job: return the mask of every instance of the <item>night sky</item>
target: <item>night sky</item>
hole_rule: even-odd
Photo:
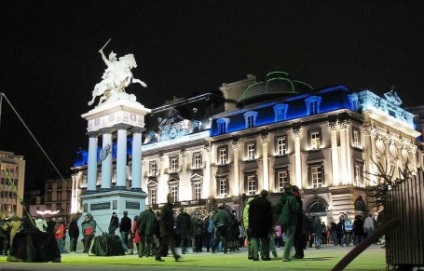
[[[267,72],[278,69],[288,72],[291,78],[303,81],[315,87],[343,84],[354,90],[369,89],[379,94],[386,92],[393,86],[406,106],[422,105],[424,80],[424,3],[417,1],[209,1],[142,1],[76,0],[42,1],[1,0],[0,5],[0,91],[5,94],[47,154],[65,177],[69,177],[70,170],[79,148],[87,149],[86,122],[80,116],[94,107],[87,106],[94,85],[100,81],[105,66],[98,51],[108,39],[112,39],[105,49],[106,56],[112,50],[120,56],[130,53],[135,55],[138,67],[132,70],[134,77],[147,83],[148,89],[132,84],[126,91],[137,96],[137,100],[149,108],[155,107],[174,97],[187,97],[209,91],[216,91],[221,84],[245,79],[248,72],[263,80]],[[27,159],[26,189],[39,187],[45,179],[56,175],[54,168],[3,98],[0,128],[0,149],[22,155]]]

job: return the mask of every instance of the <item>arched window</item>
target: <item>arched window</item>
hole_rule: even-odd
[[[310,214],[322,216],[326,214],[327,210],[327,209],[326,205],[322,202],[320,201],[316,201],[311,204],[309,208],[309,212]]]

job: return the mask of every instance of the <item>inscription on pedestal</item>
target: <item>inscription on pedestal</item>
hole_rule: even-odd
[[[135,209],[139,210],[140,208],[140,202],[131,202],[127,201],[126,204],[126,209]]]
[[[111,205],[111,203],[109,202],[104,202],[100,203],[94,203],[90,205],[90,209],[91,211],[100,210],[107,210],[105,209],[109,210]]]

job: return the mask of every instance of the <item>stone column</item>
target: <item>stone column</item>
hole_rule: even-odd
[[[142,175],[141,177],[142,169],[142,133],[143,129],[139,128],[133,128],[132,130],[133,134],[132,153],[132,174],[131,190],[138,191],[142,191]]]
[[[122,124],[115,127],[118,129],[117,132],[117,144],[116,167],[117,176],[116,189],[119,190],[125,190],[127,187],[126,183],[127,177],[126,179],[127,173],[126,175],[127,159],[127,130],[128,126],[126,125]]]
[[[234,156],[234,183],[233,196],[237,196],[239,194],[240,188],[239,169],[239,155],[238,144],[238,140],[233,140],[232,143],[233,152]]]
[[[348,169],[347,162],[348,164],[348,159],[347,154],[348,156],[347,147],[348,149],[347,134],[347,128],[345,123],[341,123],[340,136],[340,155],[341,161],[340,165],[341,179],[341,184],[344,185],[348,184],[350,177],[348,174]]]
[[[332,162],[333,180],[332,179],[333,186],[337,186],[340,183],[339,166],[338,148],[337,143],[337,124],[336,122],[332,122],[328,125],[330,125],[331,145]]]
[[[207,198],[214,196],[212,193],[213,192],[212,185],[213,185],[211,173],[211,147],[209,146],[205,146],[204,150],[205,156],[205,174],[203,190],[203,198],[209,199]]]
[[[108,191],[111,189],[112,175],[112,151],[113,147],[112,136],[112,131],[109,129],[102,133],[102,146],[104,149],[109,148],[109,152],[106,156],[106,158],[102,161],[101,168],[101,190],[104,191]]]
[[[371,184],[374,185],[378,183],[378,181],[375,175],[372,174],[377,174],[377,167],[376,163],[378,162],[377,151],[377,143],[376,145],[377,139],[377,132],[375,128],[373,126],[370,131],[371,140],[372,160],[370,163],[369,173],[370,172],[372,173],[369,178],[370,178]]]
[[[87,177],[88,181],[87,188],[87,193],[94,193],[96,192],[97,172],[97,150],[98,146],[97,133],[88,133],[89,138],[88,159],[88,164]]]
[[[294,138],[294,146],[295,166],[295,182],[298,187],[300,188],[304,187],[302,185],[302,180],[301,161],[300,142],[300,128],[297,128],[293,130]]]
[[[261,136],[262,148],[263,168],[263,189],[265,190],[269,190],[269,182],[270,182],[268,166],[268,134],[264,134],[262,135]]]

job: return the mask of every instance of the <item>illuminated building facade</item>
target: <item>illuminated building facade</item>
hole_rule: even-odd
[[[22,155],[17,155],[11,152],[1,151],[0,152],[1,169],[0,174],[0,212],[4,214],[7,218],[8,217],[13,214],[15,214],[21,218],[23,214],[23,208],[19,200],[19,199],[23,200],[25,177],[25,161]]]
[[[257,81],[255,76],[249,74],[246,79],[222,85],[220,95],[205,94],[189,99],[177,99],[153,110],[146,128],[142,151],[142,188],[148,195],[146,204],[158,208],[165,202],[167,193],[172,193],[177,206],[184,205],[189,212],[199,208],[210,211],[223,202],[239,214],[247,197],[258,195],[262,189],[269,190],[271,202],[275,203],[282,191],[284,184],[288,182],[302,189],[305,212],[327,217],[327,221],[336,220],[341,212],[351,216],[375,211],[368,205],[365,187],[380,181],[371,175],[378,172],[376,162],[384,165],[387,170],[394,169],[393,176],[399,176],[399,171],[407,162],[412,171],[423,166],[421,141],[417,140],[422,134],[415,129],[414,115],[400,107],[402,101],[392,89],[381,97],[368,90],[353,91],[341,85],[316,89],[305,83],[290,79],[286,72],[276,71],[268,74],[265,81]],[[83,180],[85,174],[83,170],[79,170],[75,176]],[[83,164],[74,169],[84,169]]]

